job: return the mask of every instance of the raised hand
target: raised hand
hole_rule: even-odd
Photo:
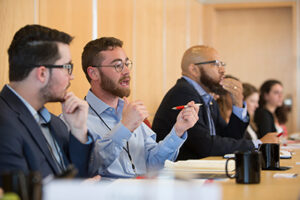
[[[125,96],[124,99],[124,106],[122,116],[122,121],[121,119],[122,124],[126,127],[132,132],[143,122],[145,118],[149,116],[148,112],[145,106],[142,101],[139,101],[129,102]]]
[[[85,143],[87,142],[87,122],[88,110],[88,106],[87,102],[84,101],[75,96],[72,92],[68,92],[65,96],[64,98],[65,100],[62,104],[62,109],[65,120],[68,124],[70,128],[71,132],[80,142]]]
[[[220,83],[223,87],[224,89],[230,93],[232,97],[233,105],[234,105],[241,108],[243,107],[243,90],[242,83],[240,81],[230,78],[224,78]]]
[[[182,136],[185,131],[194,126],[194,125],[198,120],[198,116],[199,106],[195,105],[194,101],[192,101],[187,104],[188,106],[189,107],[185,108],[178,114],[176,123],[174,124],[176,134],[180,137]]]

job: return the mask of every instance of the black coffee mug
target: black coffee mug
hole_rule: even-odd
[[[237,183],[247,184],[251,184],[260,183],[261,162],[261,153],[256,151],[250,152],[251,151],[247,152],[235,152],[235,156],[236,157],[227,159],[226,162],[225,168],[226,174],[229,178],[235,178]],[[228,164],[229,160],[235,160],[235,174],[231,176],[228,172]]]
[[[270,170],[274,169],[275,170],[280,168],[280,145],[276,143],[264,143],[260,145],[259,150],[262,154],[262,169],[265,170]]]

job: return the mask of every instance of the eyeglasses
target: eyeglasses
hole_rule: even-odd
[[[124,65],[126,65],[126,66],[130,71],[132,68],[132,66],[133,64],[131,60],[128,60],[124,62],[120,61],[117,62],[111,65],[102,65],[96,66],[98,65],[94,65],[91,67],[114,67],[117,72],[122,72],[124,68]]]
[[[214,64],[214,66],[221,67],[225,67],[226,65],[227,64],[223,62],[218,60],[211,60],[213,61],[208,61],[196,63],[194,63],[195,65],[208,64]]]
[[[71,75],[73,70],[73,63],[68,63],[70,64],[58,65],[45,65],[39,64],[41,65],[34,65],[37,67],[41,66],[45,66],[47,68],[63,68],[68,70],[68,74]]]

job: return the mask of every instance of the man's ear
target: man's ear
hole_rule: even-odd
[[[32,69],[35,70],[35,75],[36,79],[42,83],[47,83],[49,78],[49,71],[45,66],[42,66]]]
[[[96,80],[100,79],[99,72],[97,68],[89,66],[87,69],[87,73],[91,80]]]
[[[188,70],[190,74],[194,77],[198,77],[200,73],[200,67],[197,65],[191,63],[188,67]]]

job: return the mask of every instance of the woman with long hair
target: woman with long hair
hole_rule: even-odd
[[[271,132],[276,132],[280,131],[276,129],[275,122],[275,112],[278,107],[282,106],[283,102],[283,86],[281,82],[277,80],[268,80],[264,82],[260,88],[259,108],[256,110],[254,120],[256,124],[258,129],[257,133],[258,137],[259,138],[263,137],[266,133]]]

